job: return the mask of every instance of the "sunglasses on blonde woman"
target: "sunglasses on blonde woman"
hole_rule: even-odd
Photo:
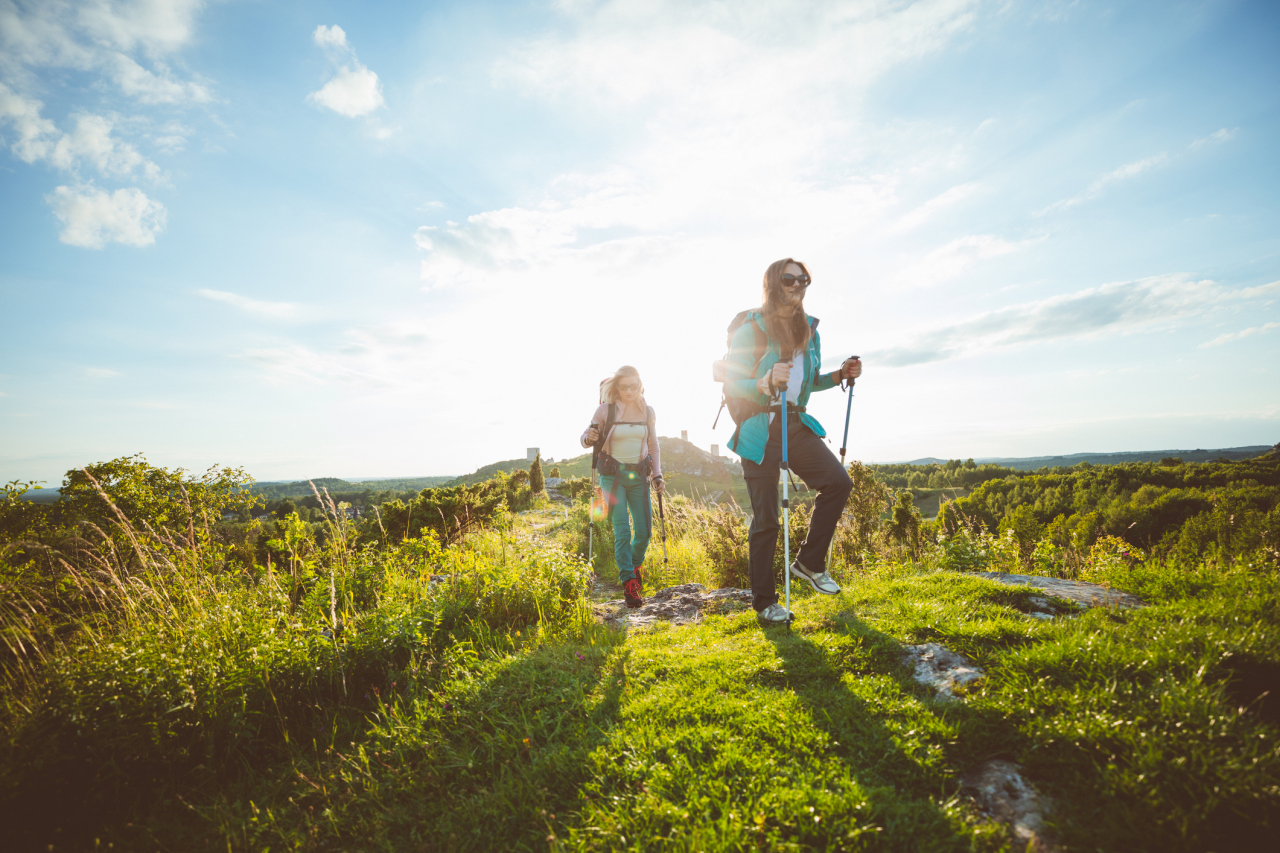
[[[634,383],[622,384],[618,386],[619,390],[624,392],[628,392],[636,390],[640,387],[639,383],[633,382]]]

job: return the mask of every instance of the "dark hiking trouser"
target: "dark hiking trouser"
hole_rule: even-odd
[[[818,494],[806,539],[792,556],[811,572],[825,571],[829,545],[852,488],[852,480],[825,442],[804,425],[796,413],[788,417],[788,460],[790,469],[809,487],[817,490]],[[749,567],[754,607],[757,613],[778,600],[773,564],[779,529],[779,496],[778,489],[781,454],[780,417],[775,416],[771,424],[763,461],[759,464],[744,458],[742,462],[753,513],[749,534]]]

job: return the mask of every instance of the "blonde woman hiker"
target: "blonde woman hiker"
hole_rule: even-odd
[[[825,570],[829,546],[852,486],[851,478],[823,440],[826,434],[820,423],[805,411],[811,392],[830,389],[861,376],[862,366],[856,358],[847,359],[837,371],[822,372],[818,320],[804,313],[803,299],[812,280],[805,265],[788,257],[770,264],[763,277],[763,306],[739,315],[731,326],[728,375],[723,387],[738,426],[727,445],[741,457],[753,513],[749,536],[749,569],[754,607],[762,624],[787,624],[793,615],[779,604],[773,567],[779,529],[779,483],[782,428],[787,429],[788,467],[818,494],[807,535],[791,565],[784,570],[822,594],[837,595],[841,589]],[[787,423],[782,424],[780,388],[786,385]]]
[[[643,561],[652,533],[652,511],[650,495],[650,480],[660,493],[664,489],[654,409],[647,405],[638,371],[633,366],[623,366],[601,383],[600,404],[592,417],[591,424],[581,437],[581,446],[594,448],[598,455],[601,490],[607,500],[614,533],[614,553],[627,607],[642,606]]]

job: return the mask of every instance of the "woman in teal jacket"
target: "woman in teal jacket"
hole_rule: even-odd
[[[763,278],[763,306],[749,314],[732,338],[728,358],[731,379],[724,384],[740,415],[747,414],[726,446],[741,456],[753,513],[749,537],[749,566],[754,606],[762,623],[786,623],[793,615],[777,603],[776,583],[772,568],[779,527],[778,483],[781,459],[781,386],[786,384],[789,469],[818,493],[808,533],[788,571],[820,593],[835,595],[841,589],[825,570],[829,546],[853,483],[824,441],[825,429],[806,410],[811,392],[829,389],[861,375],[861,363],[856,359],[846,360],[838,370],[822,374],[818,320],[804,313],[803,300],[811,279],[804,264],[789,258],[770,264]]]

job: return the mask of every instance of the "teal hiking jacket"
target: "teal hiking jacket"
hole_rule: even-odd
[[[765,330],[763,315],[754,310],[736,331],[732,339],[728,356],[730,379],[724,383],[726,394],[752,401],[762,406],[768,405],[773,401],[756,390],[756,382],[782,358],[777,342],[771,338],[766,339],[766,347],[758,365],[754,365],[755,333],[751,327],[752,323]],[[835,387],[838,383],[831,372],[821,373],[821,350],[816,318],[806,315],[812,331],[806,354],[805,369],[797,405],[806,406],[811,393]],[[763,460],[768,436],[768,413],[760,413],[745,420],[726,446],[741,457],[760,464]],[[799,415],[804,424],[819,437],[826,437],[825,430],[818,421],[805,411]]]

